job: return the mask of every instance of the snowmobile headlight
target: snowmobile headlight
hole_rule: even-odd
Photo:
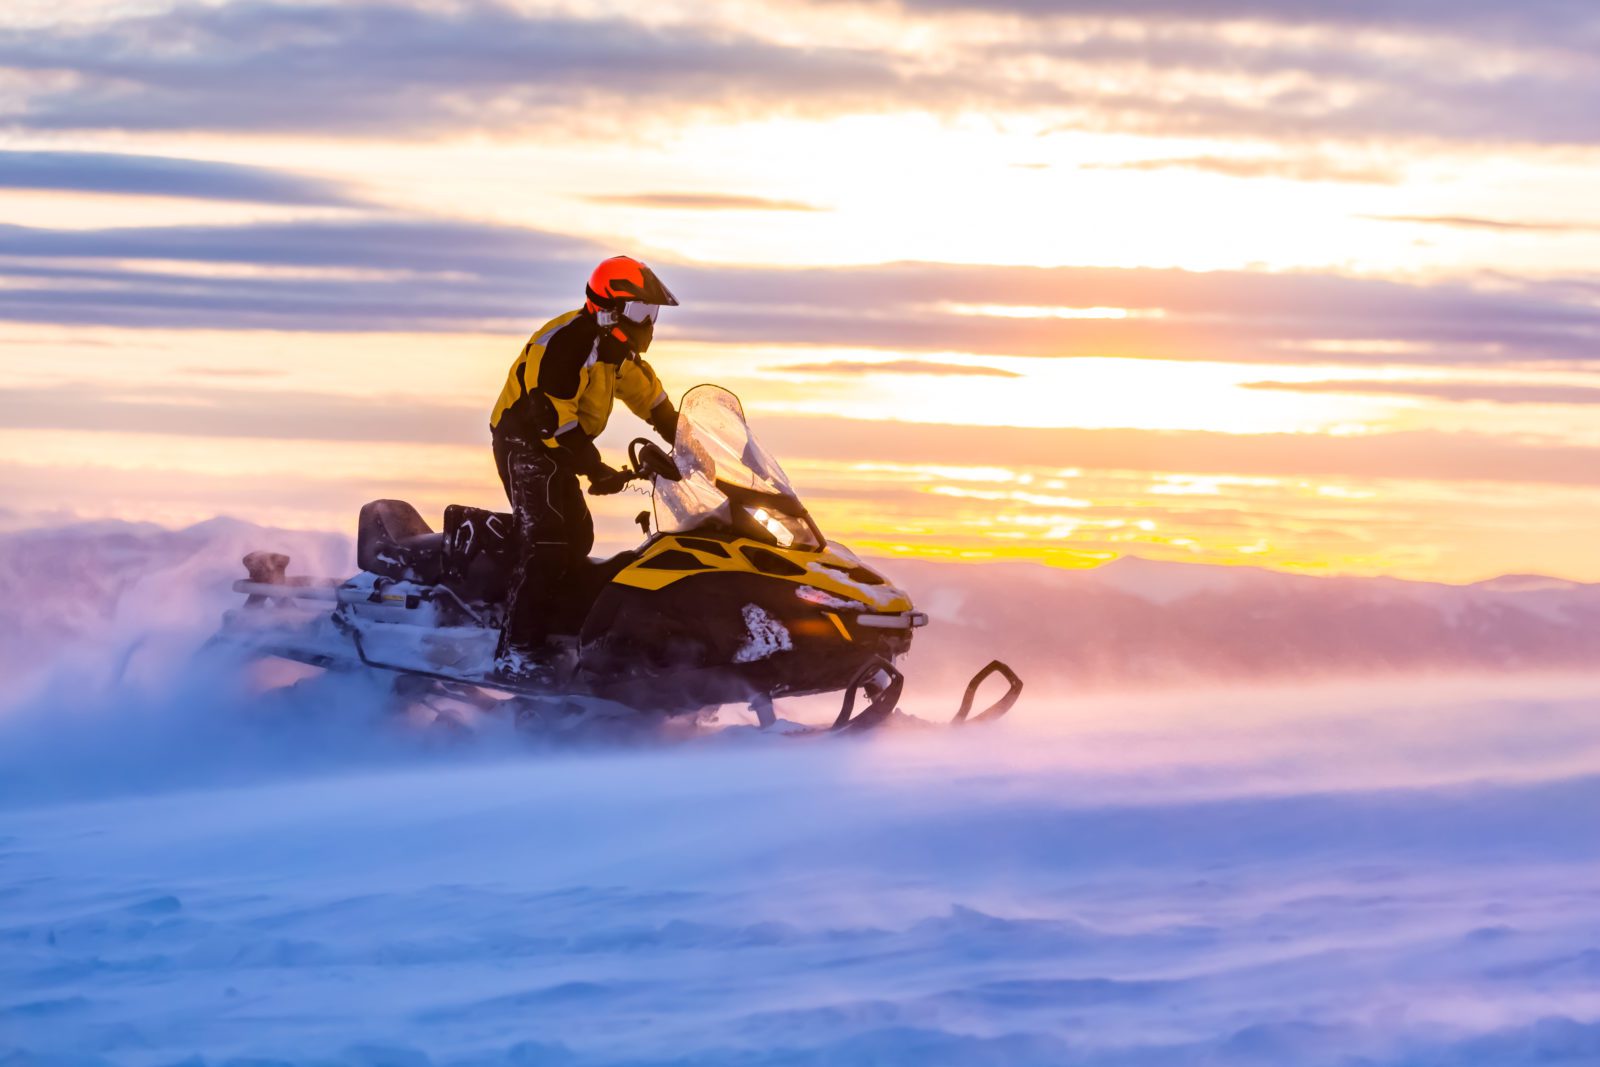
[[[803,548],[815,548],[819,547],[810,527],[801,519],[762,506],[753,506],[744,509],[751,518],[772,540],[780,548],[798,547]]]
[[[795,542],[795,534],[784,522],[783,517],[764,508],[747,509],[752,517],[774,540],[781,547],[789,547]]]

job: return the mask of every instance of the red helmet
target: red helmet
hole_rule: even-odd
[[[644,262],[625,256],[616,256],[601,262],[592,273],[588,284],[586,310],[595,316],[613,339],[635,354],[643,354],[651,344],[654,323],[661,306],[676,306],[678,301]]]
[[[607,310],[620,312],[628,302],[662,306],[677,306],[678,302],[650,268],[641,261],[627,256],[616,256],[600,262],[591,275],[586,290],[588,301],[587,306],[590,311]]]

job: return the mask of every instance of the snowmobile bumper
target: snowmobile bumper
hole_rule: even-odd
[[[311,585],[307,584],[294,586],[245,580],[237,580],[232,586],[233,591],[248,596],[247,606],[255,606],[266,600],[280,601],[299,600],[331,602],[339,602],[338,587],[334,584]]]
[[[909,630],[927,625],[929,620],[925,613],[916,611],[889,614],[861,613],[849,617],[856,624],[868,628]]]

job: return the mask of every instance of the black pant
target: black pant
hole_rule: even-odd
[[[547,638],[559,613],[559,594],[564,581],[577,563],[586,559],[594,541],[593,522],[571,460],[559,449],[547,448],[540,443],[495,437],[494,448],[495,462],[512,509],[516,529],[517,555],[507,606],[507,622],[501,638],[501,650],[535,651]]]

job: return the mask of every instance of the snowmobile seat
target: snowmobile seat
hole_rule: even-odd
[[[412,505],[401,500],[376,500],[362,506],[358,523],[357,564],[362,570],[396,579],[436,585],[444,571],[444,535],[433,531]]]
[[[467,601],[498,603],[507,597],[516,559],[513,515],[464,505],[449,505],[444,511],[443,530],[435,533],[411,504],[401,500],[376,500],[362,507],[358,526],[357,563],[363,570],[394,579],[429,585],[447,585]],[[564,605],[558,631],[569,622],[574,633],[602,588],[639,555],[644,546],[607,557],[588,557],[586,566],[577,566],[569,573],[558,596]]]

